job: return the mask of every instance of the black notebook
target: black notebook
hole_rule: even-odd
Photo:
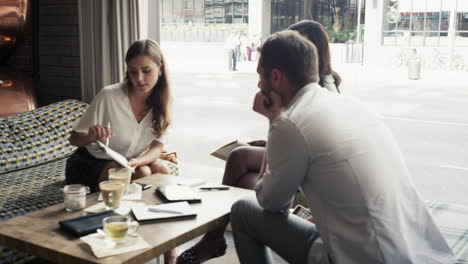
[[[165,202],[180,202],[185,201],[189,203],[197,203],[201,202],[201,198],[197,192],[190,188],[186,186],[170,185],[166,185],[164,186],[159,186],[155,191],[158,196]]]
[[[119,215],[113,211],[104,211],[106,212],[97,213],[65,220],[59,221],[60,227],[63,229],[72,233],[76,236],[83,236],[92,233],[96,232],[96,230],[103,227],[102,222],[104,218],[110,216]]]

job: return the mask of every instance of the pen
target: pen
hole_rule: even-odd
[[[215,190],[229,190],[229,187],[221,186],[219,187],[201,187],[198,189],[202,190],[206,190],[208,191]]]
[[[149,207],[147,210],[151,212],[156,212],[167,213],[178,214],[182,214],[183,212],[171,210],[163,209],[161,209]]]
[[[107,126],[110,131],[111,128],[111,124],[109,120]],[[106,140],[106,145],[108,148],[109,142],[109,136]]]

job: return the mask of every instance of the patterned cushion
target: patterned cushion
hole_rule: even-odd
[[[60,189],[64,186],[66,157],[58,160],[38,166],[33,167],[0,175],[0,212],[0,221],[5,220],[62,202],[63,202],[63,195]],[[25,263],[36,258],[26,253],[0,246],[0,263]]]
[[[79,119],[86,109],[87,104],[76,100],[66,100],[30,111],[6,117],[0,118],[0,158],[0,173],[12,171],[52,161],[71,154],[76,148],[70,145],[68,142],[69,133],[75,120]]]
[[[65,175],[66,157],[58,160],[38,166],[33,167],[17,171],[2,174],[0,178],[0,204],[0,221],[6,220],[13,217],[21,215],[43,208],[62,202],[63,202],[63,193],[60,191],[64,184]]]

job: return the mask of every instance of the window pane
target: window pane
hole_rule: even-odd
[[[468,31],[466,32],[457,32],[455,39],[455,45],[458,46],[468,46]]]
[[[173,23],[173,5],[172,1],[174,0],[163,0],[161,8],[162,8],[162,23]]]
[[[439,46],[447,46],[449,41],[448,40],[448,32],[441,32],[441,34],[440,32],[441,36],[439,40]]]
[[[194,13],[194,23],[203,24],[204,22],[204,0],[195,0]]]
[[[424,32],[412,32],[411,37],[411,45],[419,46],[420,45],[424,45]]]
[[[398,29],[401,30],[409,30],[410,20],[410,12],[403,12],[401,13],[400,14],[400,21],[398,23]]]
[[[402,31],[397,34],[396,35],[396,45],[409,45],[410,33],[410,31]]]
[[[425,13],[423,12],[413,12],[412,15],[411,20],[412,18],[412,31],[423,31],[424,29],[424,21]]]
[[[384,32],[383,35],[383,45],[395,45],[396,43],[395,32]]]
[[[439,30],[440,12],[428,12],[426,16],[426,31],[437,31]]]
[[[441,17],[441,21],[440,30],[443,31],[447,31],[449,27],[449,22],[450,12],[448,11],[442,11]]]
[[[459,31],[468,31],[468,12],[459,12],[457,13],[456,30]]]
[[[426,32],[425,39],[425,45],[428,46],[438,46],[439,44],[439,33],[437,32]]]

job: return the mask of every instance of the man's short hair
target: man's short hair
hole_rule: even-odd
[[[288,79],[290,83],[300,88],[309,83],[319,81],[318,70],[318,61],[316,48],[313,43],[308,40],[295,31],[289,30],[285,30],[273,34],[257,49],[261,54],[261,60],[260,62],[263,67],[266,76],[268,76],[271,72],[275,68],[284,73]]]

